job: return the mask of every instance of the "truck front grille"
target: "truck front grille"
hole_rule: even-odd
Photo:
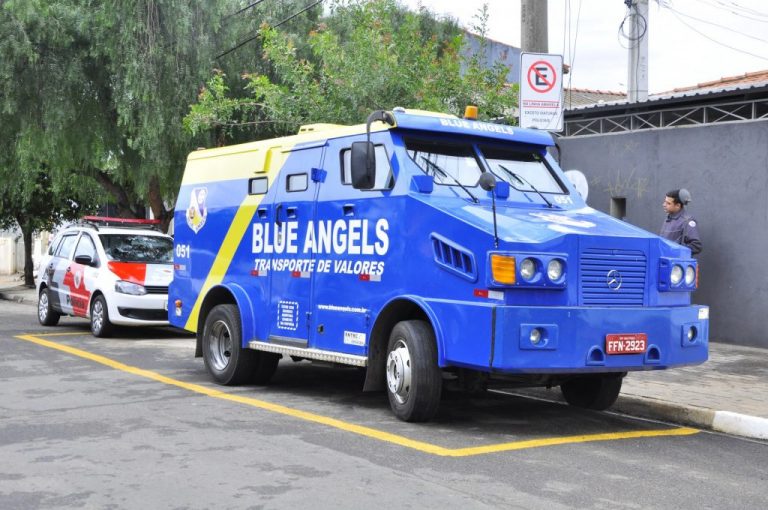
[[[592,248],[582,251],[580,259],[580,304],[590,306],[642,306],[644,301],[647,267],[647,257],[642,251],[634,250]]]

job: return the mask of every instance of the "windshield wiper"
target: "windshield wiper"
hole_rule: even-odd
[[[478,199],[463,185],[453,176],[444,171],[440,166],[421,155],[421,159],[431,167],[434,173],[439,173],[443,177],[447,177],[449,178],[470,196],[474,203],[478,203]]]
[[[548,207],[552,208],[553,204],[535,187],[531,184],[528,180],[503,166],[500,164],[497,166],[510,176],[515,179],[519,182],[526,184],[535,192],[547,203]]]

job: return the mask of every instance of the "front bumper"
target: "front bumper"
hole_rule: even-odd
[[[167,314],[167,294],[149,294],[138,296],[116,293],[107,297],[110,322],[123,326],[164,326],[169,325]]]
[[[436,320],[449,317],[448,323],[442,323],[439,329],[442,340],[440,362],[442,366],[456,365],[491,372],[530,374],[617,372],[658,369],[703,363],[708,359],[709,308],[705,306],[662,307],[652,308],[553,307],[482,306],[464,305],[461,311],[444,303],[433,303]],[[606,354],[606,336],[610,334],[625,334],[644,333],[647,337],[647,349],[641,354]],[[540,328],[544,340],[535,345],[529,337],[533,328]],[[691,341],[687,335],[690,328],[695,328],[696,335]]]

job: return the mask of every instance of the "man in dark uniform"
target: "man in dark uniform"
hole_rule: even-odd
[[[666,219],[661,228],[660,236],[687,247],[691,250],[692,255],[696,255],[702,251],[702,243],[699,235],[697,222],[692,216],[685,211],[685,206],[690,202],[691,198],[690,193],[685,189],[680,189],[667,192],[663,205],[664,210],[667,214]]]

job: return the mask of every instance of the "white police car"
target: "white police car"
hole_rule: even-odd
[[[168,326],[167,307],[168,286],[173,276],[173,238],[153,229],[156,220],[130,220],[88,216],[81,221],[64,229],[54,239],[41,263],[37,282],[39,322],[45,326],[57,325],[61,314],[89,318],[94,336],[101,337],[109,336],[116,325],[125,326]]]

